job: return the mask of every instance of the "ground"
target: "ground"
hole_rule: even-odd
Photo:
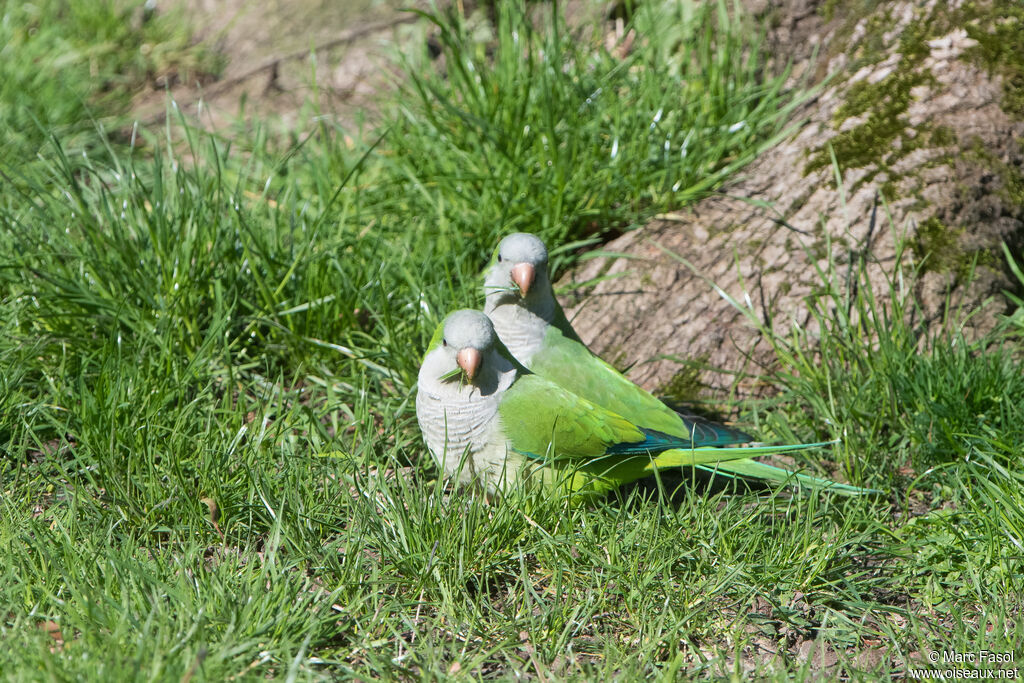
[[[765,442],[834,441],[783,464],[882,492],[858,497],[725,482],[686,471],[664,473],[585,507],[534,490],[492,498],[446,484],[421,441],[412,401],[422,350],[446,310],[480,304],[478,275],[499,237],[517,229],[538,232],[549,244],[556,273],[598,270],[579,296],[592,308],[625,289],[608,267],[617,234],[666,262],[640,279],[631,316],[651,331],[668,325],[643,297],[674,285],[685,254],[649,237],[690,229],[699,252],[724,234],[693,221],[709,191],[740,186],[769,162],[788,171],[808,163],[788,142],[793,113],[813,104],[774,73],[778,58],[757,51],[757,24],[703,2],[618,3],[609,22],[553,21],[550,3],[503,1],[476,13],[468,5],[396,25],[389,4],[371,7],[370,33],[353,28],[337,4],[218,5],[189,19],[177,7],[42,0],[0,6],[0,445],[0,676],[10,680],[642,679],[647,678],[885,679],[938,670],[964,676],[1016,671],[1024,658],[1020,560],[1024,531],[1024,490],[1019,445],[1024,439],[1024,302],[1013,288],[982,307],[992,324],[966,335],[974,309],[942,308],[946,326],[922,327],[919,272],[893,263],[885,288],[869,277],[870,254],[848,241],[816,244],[803,325],[777,327],[787,272],[766,273],[765,298],[736,296],[729,305],[764,347],[762,366],[712,368],[733,380],[710,394],[701,374],[718,361],[711,352],[678,357],[671,393],[688,408],[718,415]],[[825,27],[836,8],[807,8],[774,20],[793,37]],[[708,278],[687,284],[695,301],[728,283],[736,262],[727,248]],[[916,259],[949,241],[942,218],[903,246]],[[653,350],[630,369],[637,348],[606,344],[601,351],[636,376],[666,349]],[[729,338],[707,325],[675,336],[718,349]],[[718,195],[719,214],[762,219],[761,208]],[[825,224],[843,212],[840,189],[814,187],[828,207]],[[1024,287],[1020,256],[1008,249],[997,257]],[[873,230],[899,246],[880,202]],[[829,112],[819,126],[837,133]],[[788,233],[817,229],[789,222]],[[405,60],[386,55],[400,43]]]

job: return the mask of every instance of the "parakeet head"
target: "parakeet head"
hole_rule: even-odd
[[[423,366],[430,369],[435,377],[446,380],[462,377],[471,382],[476,378],[483,366],[499,353],[496,346],[500,345],[490,319],[480,311],[465,309],[452,312],[437,327],[424,357]]]
[[[543,242],[535,235],[524,233],[514,233],[504,238],[498,245],[485,274],[485,282],[484,286],[489,309],[501,303],[514,303],[548,298],[552,296],[548,272],[548,252]]]

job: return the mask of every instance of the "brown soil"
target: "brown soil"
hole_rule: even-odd
[[[412,48],[424,35],[423,21],[415,14],[401,9],[426,6],[426,2],[403,0],[276,0],[258,3],[251,0],[178,0],[196,31],[196,39],[214,49],[225,61],[224,72],[213,83],[175,83],[168,92],[183,113],[216,130],[242,119],[278,120],[282,130],[302,130],[316,115],[333,117],[344,126],[353,127],[373,113],[380,94],[395,83],[394,58],[405,44]],[[161,122],[168,111],[166,91],[155,89],[137,97],[135,110],[142,122]]]

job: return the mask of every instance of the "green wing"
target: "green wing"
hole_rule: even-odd
[[[647,438],[645,432],[621,416],[600,407],[533,373],[520,376],[503,397],[499,409],[504,430],[513,449],[527,456],[537,458],[593,458],[602,456],[618,444],[642,444]]]
[[[816,447],[823,444],[802,444],[793,446],[725,449],[714,447],[691,447],[689,437],[683,438],[636,426],[624,418],[527,371],[504,393],[499,408],[502,430],[510,448],[542,468],[552,480],[577,493],[599,494],[647,475],[656,469],[712,464],[719,466],[726,461],[743,459],[760,453]]]
[[[693,446],[689,437],[672,435],[644,426],[640,427],[618,414],[571,392],[539,375],[524,371],[502,397],[499,410],[504,435],[513,450],[529,458],[540,461],[568,461],[584,462],[589,460],[641,456],[647,461],[669,451],[700,455],[690,456],[687,464],[697,464],[745,457],[757,453],[759,449],[725,449]],[[679,463],[679,457],[673,457],[672,462]],[[811,446],[802,444],[797,449]]]
[[[565,322],[564,313],[547,331],[542,349],[533,356],[530,370],[624,417],[643,427],[692,440],[692,447],[732,445],[747,442],[752,439],[742,432],[697,418],[687,419],[635,384],[611,366],[589,351],[574,335],[568,337],[557,323]]]
[[[731,446],[749,442],[753,439],[742,432],[693,416],[683,416],[637,385],[591,352],[578,338],[559,305],[554,320],[547,330],[543,347],[532,357],[530,369],[537,374],[603,407],[621,415],[643,428],[654,429],[674,436],[691,438],[693,448]],[[812,490],[826,489],[846,495],[860,495],[879,491],[846,485],[747,459],[750,455],[800,449],[788,447],[771,450],[769,446],[756,449],[737,449],[745,456],[739,459],[735,453],[721,454],[714,466],[700,464],[716,462],[704,454],[691,463],[715,475],[738,479],[770,481],[779,484],[796,484]],[[667,456],[659,459],[667,464],[679,460]]]

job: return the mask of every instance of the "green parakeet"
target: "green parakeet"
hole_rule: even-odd
[[[541,377],[624,417],[640,427],[692,441],[694,447],[727,446],[749,442],[753,439],[742,432],[693,416],[680,414],[631,381],[588,349],[572,328],[556,299],[549,278],[547,248],[537,236],[516,232],[504,238],[496,249],[484,275],[485,309],[501,341],[517,361]],[[797,484],[814,489],[828,489],[848,496],[876,492],[794,472],[749,459],[739,459],[701,468],[723,475]]]
[[[692,447],[689,436],[680,437],[636,425],[620,415],[599,406],[529,371],[515,360],[497,337],[490,319],[481,311],[463,310],[452,312],[438,327],[427,349],[419,372],[416,405],[418,422],[429,450],[447,476],[458,476],[460,481],[482,483],[491,494],[528,480],[563,490],[578,500],[599,496],[616,487],[648,475],[660,468],[700,465],[747,457],[752,454],[799,449],[806,445],[751,448]]]

